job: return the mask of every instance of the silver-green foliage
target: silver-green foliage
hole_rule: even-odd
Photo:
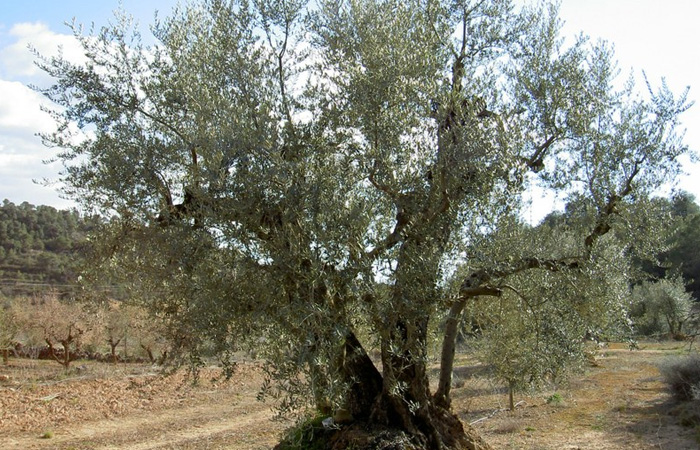
[[[666,334],[677,336],[686,331],[684,327],[693,317],[692,307],[694,302],[691,294],[686,291],[686,285],[681,277],[660,279],[656,281],[645,281],[635,286],[632,291],[632,307],[631,312],[637,332],[642,335],[654,335],[658,336]]]
[[[321,1],[207,0],[178,10],[153,28],[158,44],[144,47],[126,19],[90,35],[75,31],[85,50],[86,63],[75,64],[60,58],[39,61],[57,83],[43,92],[56,104],[57,132],[44,137],[47,143],[61,148],[67,194],[113,217],[104,237],[106,262],[129,281],[171,325],[183,348],[196,348],[209,339],[228,349],[234,339],[250,337],[272,364],[270,373],[283,380],[290,408],[305,400],[341,402],[349,397],[382,395],[386,401],[354,404],[357,414],[375,404],[393,410],[403,426],[420,434],[410,422],[435,423],[427,369],[428,328],[432,320],[448,311],[442,372],[452,373],[455,322],[469,299],[481,294],[510,302],[540,298],[538,283],[529,279],[527,273],[547,284],[552,272],[568,272],[551,282],[562,286],[586,280],[598,287],[598,266],[587,264],[615,244],[608,237],[631,198],[641,198],[678,173],[678,157],[687,151],[676,131],[679,114],[688,106],[684,94],[677,99],[665,86],[642,97],[629,82],[617,90],[611,47],[580,38],[566,47],[558,34],[560,26],[555,6],[517,9],[512,1]],[[517,222],[524,191],[533,175],[563,195],[584,197],[593,213],[591,222],[570,232],[570,244],[551,243],[533,250],[518,239],[510,246],[490,235],[505,232],[508,222]],[[363,361],[357,330],[366,330],[366,342],[381,347],[381,387]],[[474,278],[465,273],[456,299],[445,288],[457,256],[475,271]],[[502,297],[506,280],[522,277],[522,297]],[[442,378],[438,405],[449,405],[448,375]],[[591,318],[594,313],[583,307],[580,317]],[[352,391],[363,382],[374,389]],[[591,296],[607,290],[603,287],[589,289]]]
[[[572,371],[580,368],[586,357],[586,346],[589,341],[623,337],[628,334],[627,304],[629,295],[630,264],[624,244],[612,235],[604,235],[585,260],[577,256],[585,253],[580,222],[570,213],[566,221],[551,218],[536,227],[504,222],[490,237],[487,247],[491,251],[480,257],[486,259],[500,254],[502,271],[492,278],[491,283],[498,298],[473,297],[465,307],[462,330],[476,346],[478,356],[487,367],[513,390],[528,390],[542,388],[550,383],[562,381]],[[464,271],[477,273],[492,262],[476,259],[458,270],[456,280],[462,280]],[[526,261],[528,266],[515,270],[510,270],[514,261]]]

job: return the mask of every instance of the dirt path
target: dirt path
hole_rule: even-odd
[[[274,416],[269,406],[247,398],[240,401],[225,402],[212,396],[211,401],[193,406],[165,410],[157,413],[141,413],[117,418],[86,422],[73,426],[54,429],[52,439],[40,439],[36,433],[3,438],[2,449],[80,449],[113,450],[117,449],[146,450],[174,448],[215,448],[218,444],[230,446],[233,441],[236,449],[270,449],[278,439],[275,431],[281,431],[289,424],[269,421]]]
[[[657,366],[658,362],[671,352],[652,350],[629,351],[623,348],[615,348],[606,350],[597,367],[591,367],[585,375],[572,381],[569,386],[559,391],[562,401],[555,403],[546,401],[553,392],[531,397],[521,397],[523,404],[513,412],[501,410],[488,419],[476,423],[477,428],[495,448],[515,449],[564,450],[692,450],[700,448],[695,438],[694,431],[676,424],[677,419],[669,414],[672,407],[668,391],[660,376]],[[503,392],[482,397],[481,401],[492,401],[496,410],[504,396]],[[465,421],[478,421],[478,414],[464,414]],[[488,406],[482,405],[483,411],[488,411]]]
[[[183,375],[164,377],[151,373],[141,373],[138,367],[91,366],[84,372],[92,375],[56,380],[44,380],[57,369],[49,364],[16,360],[11,366],[0,367],[8,381],[0,389],[0,448],[17,450],[32,449],[81,449],[102,450],[125,449],[145,450],[158,449],[197,449],[232,448],[246,450],[271,448],[279,439],[280,432],[289,426],[290,422],[270,421],[274,416],[271,405],[258,402],[256,397],[262,378],[259,368],[254,364],[241,365],[230,382],[214,381],[216,370],[207,370],[202,375],[200,384],[195,386]],[[51,438],[41,438],[49,431]]]
[[[255,364],[243,365],[230,382],[210,382],[208,376],[195,388],[181,377],[164,378],[151,373],[140,373],[136,367],[114,374],[114,367],[105,367],[106,374],[97,373],[101,366],[87,368],[95,377],[42,381],[48,368],[19,366],[24,362],[16,362],[14,367],[0,368],[0,372],[11,380],[0,384],[0,448],[10,450],[40,449],[75,450],[155,449],[200,450],[256,450],[273,448],[290,422],[271,421],[274,415],[269,405],[260,403],[255,398],[263,376]],[[497,449],[548,450],[689,450],[699,448],[693,430],[676,425],[677,418],[668,414],[672,406],[656,365],[668,355],[679,355],[681,348],[667,346],[661,350],[657,347],[631,352],[621,347],[606,350],[594,367],[559,390],[531,396],[519,395],[520,406],[513,412],[504,410],[507,394],[502,388],[488,381],[483,369],[464,360],[463,386],[454,389],[454,409],[465,423],[474,423],[479,432]],[[562,401],[554,403],[547,401],[555,392]],[[41,435],[47,430],[52,432],[52,438],[42,440]],[[20,375],[31,380],[19,382]]]
[[[275,444],[276,439],[267,426],[263,433],[256,433],[261,424],[267,423],[273,414],[268,406],[257,403],[251,404],[247,402],[235,404],[206,404],[164,411],[156,415],[143,413],[133,416],[84,423],[74,427],[56,430],[52,439],[38,439],[36,434],[13,438],[5,439],[2,447],[8,449],[52,449],[89,448],[97,450],[113,450],[117,449],[148,450],[168,448],[186,448],[191,445],[202,449],[204,443],[220,441],[236,442],[236,448],[245,449],[262,449],[269,448]],[[285,426],[280,424],[280,430]]]

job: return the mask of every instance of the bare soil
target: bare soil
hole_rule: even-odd
[[[184,372],[166,376],[150,366],[127,364],[114,365],[88,362],[75,364],[80,370],[64,374],[59,366],[49,361],[10,360],[10,366],[0,367],[0,448],[5,449],[215,449],[269,449],[278,442],[280,434],[291,422],[275,421],[271,405],[258,402],[256,397],[263,378],[258,363],[241,363],[233,378],[228,381],[220,379],[220,369],[212,368],[202,370],[197,384]]]
[[[519,404],[513,412],[507,410],[507,391],[502,387],[489,385],[488,380],[475,376],[465,382],[465,386],[457,392],[456,409],[464,422],[471,423],[497,449],[593,449],[597,450],[638,449],[690,450],[700,448],[694,430],[677,425],[677,419],[670,414],[675,406],[659,372],[658,365],[668,358],[687,353],[688,345],[679,343],[641,345],[640,350],[630,350],[625,344],[615,344],[597,353],[596,360],[583,375],[572,380],[566,386],[534,396],[516,397]]]
[[[0,366],[0,449],[237,449],[246,450],[271,448],[279,441],[281,434],[293,422],[276,420],[270,404],[257,402],[256,398],[263,376],[256,362],[242,362],[231,381],[216,380],[219,369],[204,369],[196,386],[184,372],[165,377],[149,366],[128,364],[76,363],[81,369],[64,374],[60,366],[53,362],[11,359],[9,366]],[[595,365],[565,386],[533,396],[519,396],[515,411],[506,411],[507,393],[504,388],[489,381],[482,369],[463,356],[457,371],[459,387],[454,389],[454,409],[465,423],[471,423],[497,449],[656,449],[679,450],[700,448],[694,430],[676,426],[676,418],[669,414],[673,407],[670,395],[660,377],[657,364],[667,357],[682,354],[688,345],[669,343],[643,345],[640,350],[631,351],[621,344],[600,351]]]

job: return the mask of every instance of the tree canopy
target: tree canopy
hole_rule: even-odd
[[[632,220],[629,207],[676,177],[679,157],[688,151],[677,131],[679,116],[689,105],[684,92],[677,97],[665,85],[639,93],[631,81],[619,85],[611,46],[581,37],[567,44],[561,36],[556,6],[544,3],[519,9],[509,0],[471,1],[324,1],[207,0],[177,10],[152,28],[158,44],[145,46],[126,16],[91,34],[74,27],[87,59],[82,65],[60,58],[41,58],[39,65],[57,81],[43,93],[56,104],[57,132],[44,136],[46,143],[61,148],[67,195],[112,217],[103,239],[105,263],[122,273],[180,332],[183,349],[193,349],[210,339],[224,352],[236,341],[252,337],[270,363],[269,374],[284,381],[285,406],[291,408],[309,400],[348,412],[355,420],[402,430],[417,448],[489,448],[450,411],[450,386],[457,326],[469,301],[499,301],[505,292],[539,292],[543,299],[579,299],[581,318],[594,317],[593,311],[625,309],[617,290],[606,289],[627,274],[615,261],[637,239],[652,245],[644,221]],[[524,191],[534,179],[591,212],[573,228],[533,237],[520,227]],[[428,335],[432,325],[444,319],[440,383],[433,393],[428,384]],[[378,369],[366,352],[371,345],[381,349]],[[627,226],[628,235],[609,232]]]
[[[656,264],[646,264],[645,268],[650,275],[658,278],[682,276],[687,286],[688,291],[692,293],[696,301],[700,298],[700,237],[700,208],[691,194],[680,192],[670,200],[659,200],[667,210],[668,223],[675,225],[669,228],[670,233],[668,238],[667,247],[658,256]]]

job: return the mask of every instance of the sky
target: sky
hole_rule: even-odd
[[[155,11],[159,10],[159,17],[167,16],[178,0],[0,0],[0,201],[7,199],[17,204],[26,201],[35,205],[44,204],[61,208],[72,207],[74,202],[60,197],[55,186],[46,186],[36,182],[44,179],[55,180],[61,168],[60,162],[49,162],[56,151],[43,146],[37,133],[51,131],[51,119],[39,109],[44,99],[26,85],[47,86],[50,80],[34,66],[32,53],[27,48],[30,44],[44,54],[52,54],[60,44],[69,58],[75,52],[70,30],[64,23],[74,20],[88,28],[93,22],[98,28],[113,19],[113,13],[120,5],[140,23],[144,36],[148,36],[148,25],[153,23]],[[663,76],[673,91],[679,93],[690,85],[689,98],[699,100],[698,104],[682,116],[683,127],[686,131],[685,142],[692,149],[700,151],[700,44],[700,0],[561,0],[560,17],[565,21],[564,34],[573,37],[582,31],[594,39],[604,39],[613,43],[623,79],[632,73],[642,86],[642,70],[653,86],[659,86]],[[687,175],[681,177],[678,188],[691,192],[700,200],[700,164],[685,163]],[[543,215],[552,207],[553,199],[534,196],[536,215]]]

